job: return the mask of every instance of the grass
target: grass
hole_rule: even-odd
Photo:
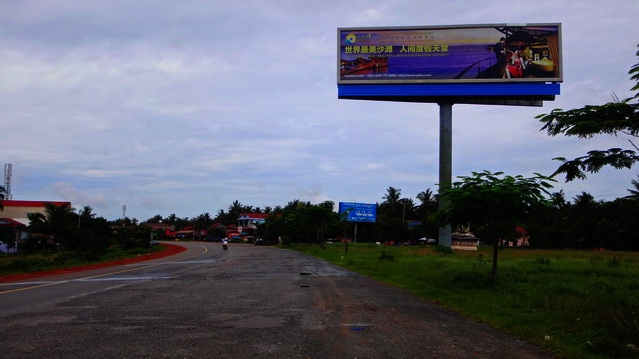
[[[0,253],[0,276],[15,274],[29,273],[57,269],[96,264],[130,258],[149,253],[149,249],[139,248],[128,250],[124,250],[115,248],[111,248],[102,256],[97,260],[87,260],[84,255],[71,251],[57,251],[41,252],[33,254],[8,254]],[[155,246],[151,249],[154,253],[163,251],[167,248],[163,246]]]
[[[639,358],[639,253],[511,249],[503,249],[499,255],[498,279],[494,283],[490,278],[492,255],[491,248],[482,248],[478,251],[456,251],[451,253],[436,247],[401,247],[351,243],[346,254],[343,246],[338,244],[330,245],[323,249],[315,245],[299,245],[286,247],[315,256],[383,282],[402,288],[439,305],[538,345],[563,358]]]

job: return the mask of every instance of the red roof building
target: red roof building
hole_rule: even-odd
[[[0,213],[0,217],[12,219],[28,225],[28,214],[36,213],[45,214],[45,205],[48,203],[58,206],[67,204],[70,206],[71,202],[53,201],[36,201],[14,200],[2,200],[0,202],[4,208]]]
[[[238,226],[242,227],[255,226],[253,225],[264,223],[269,214],[259,213],[242,213],[238,219]]]

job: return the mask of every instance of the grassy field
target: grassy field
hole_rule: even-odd
[[[24,273],[28,273],[89,265],[139,257],[153,253],[161,252],[166,250],[166,246],[154,246],[150,253],[149,249],[139,248],[129,250],[111,249],[98,260],[88,260],[81,254],[74,252],[57,251],[43,252],[32,254],[8,254],[0,253],[0,276]]]
[[[639,358],[639,253],[512,249],[503,249],[499,255],[498,281],[493,283],[490,279],[492,248],[482,248],[478,251],[456,251],[451,253],[440,247],[402,247],[350,243],[346,254],[344,244],[326,245],[324,249],[317,245],[297,245],[285,247],[315,256],[383,282],[405,289],[439,305],[548,349],[560,358]]]

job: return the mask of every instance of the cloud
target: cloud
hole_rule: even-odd
[[[107,208],[109,206],[110,202],[107,196],[101,193],[92,193],[79,191],[71,184],[63,182],[57,182],[42,188],[42,193],[50,193],[57,197],[64,198],[68,201],[71,201],[74,208],[80,208],[86,205],[88,205],[94,208],[99,209]]]
[[[438,179],[439,123],[437,104],[337,100],[336,28],[343,27],[444,25],[472,23],[556,22],[545,9],[562,8],[565,77],[560,97],[541,108],[453,105],[453,177],[487,169],[515,174],[551,173],[558,165],[550,159],[557,156],[578,156],[591,149],[625,145],[624,139],[607,137],[584,140],[546,136],[535,116],[558,107],[566,109],[610,101],[613,92],[623,99],[632,87],[627,71],[636,61],[635,24],[639,9],[625,1],[579,3],[541,0],[532,9],[527,2],[492,0],[475,4],[463,1],[308,2],[288,0],[227,2],[99,1],[66,0],[53,2],[29,1],[11,2],[12,10],[0,13],[0,116],[3,126],[0,136],[0,159],[14,167],[13,199],[70,200],[74,206],[91,205],[98,214],[112,220],[121,216],[121,205],[127,205],[127,215],[143,220],[158,214],[188,216],[225,209],[235,200],[258,207],[284,205],[292,199],[317,202],[324,200],[378,202],[390,185],[400,189],[409,198],[428,188],[436,192]],[[608,171],[579,182],[556,185],[572,196],[585,189],[596,196],[624,192],[634,178],[632,171]]]

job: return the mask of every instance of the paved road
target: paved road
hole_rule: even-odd
[[[47,282],[14,284],[0,287],[0,307],[16,307],[18,298],[50,296],[51,300],[24,305],[18,310],[0,309],[0,346],[3,358],[354,358],[545,358],[552,357],[532,346],[435,306],[412,295],[308,256],[275,248],[233,244],[227,252],[222,251],[218,243],[188,244],[189,250],[177,256],[126,267],[112,268],[100,273],[85,273],[63,278],[47,278]]]
[[[133,264],[65,274],[15,282],[0,283],[0,318],[8,315],[44,307],[76,297],[112,289],[132,283],[170,276],[173,273],[193,266],[194,263],[211,263],[222,254],[216,251],[212,251],[211,245],[207,243],[192,243],[186,242],[181,245],[187,247],[187,251],[170,257]]]

